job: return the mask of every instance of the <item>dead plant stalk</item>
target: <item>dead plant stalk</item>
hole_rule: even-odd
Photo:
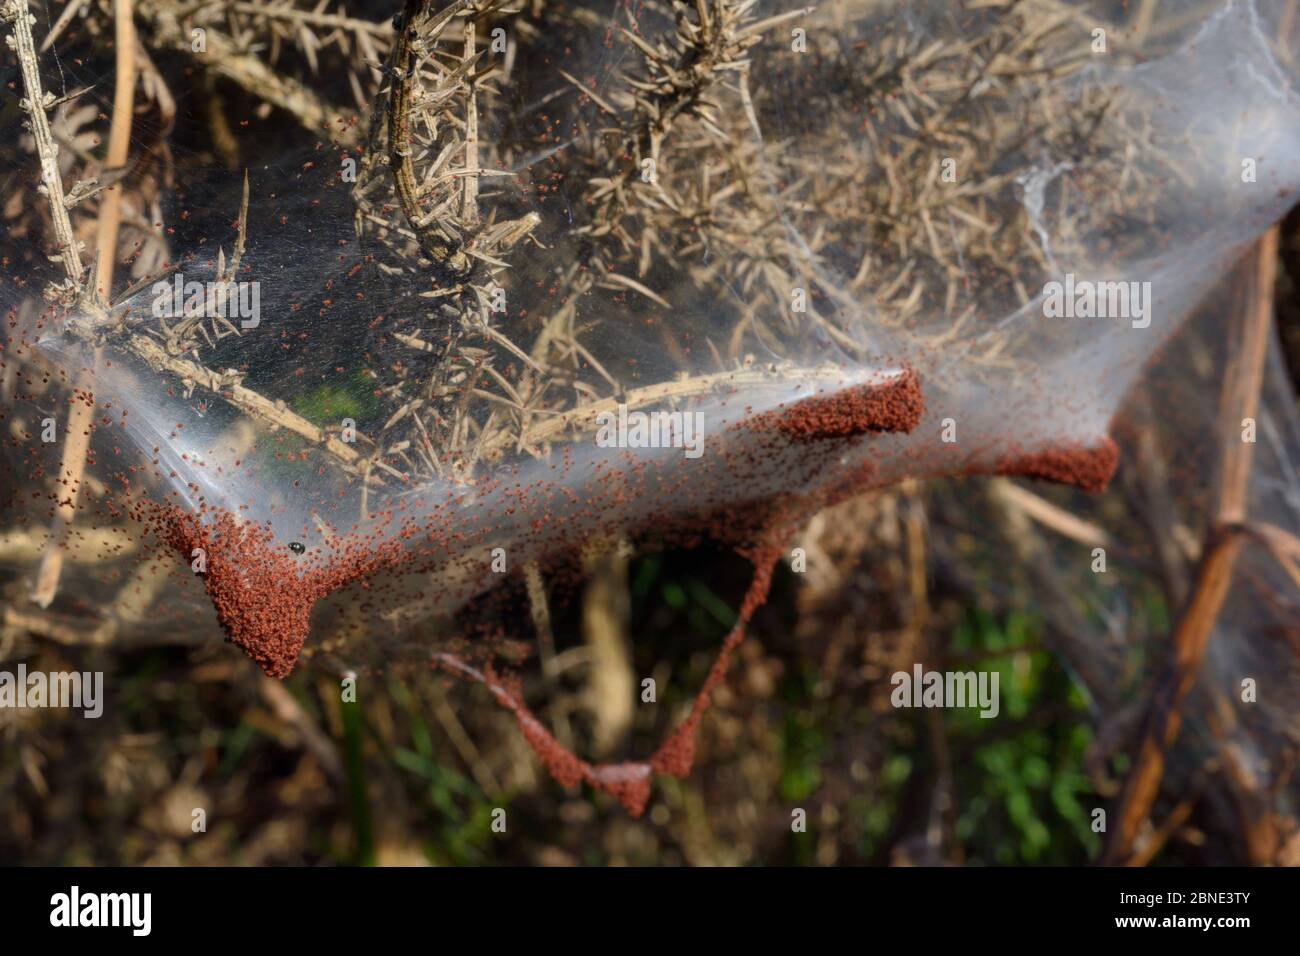
[[[1243,541],[1237,529],[1245,515],[1253,444],[1240,439],[1241,420],[1255,417],[1263,375],[1278,254],[1279,230],[1275,224],[1256,245],[1252,261],[1251,290],[1231,340],[1237,343],[1223,386],[1220,430],[1223,452],[1216,515],[1205,541],[1190,598],[1172,634],[1171,658],[1150,702],[1133,766],[1123,787],[1116,828],[1102,861],[1113,864],[1138,862],[1145,858],[1132,852],[1141,823],[1148,818],[1161,784],[1167,750],[1177,738],[1181,724],[1183,705],[1195,681],[1218,616],[1231,585],[1236,559]]]

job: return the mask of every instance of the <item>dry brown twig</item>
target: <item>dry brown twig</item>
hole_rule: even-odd
[[[58,148],[50,132],[46,112],[57,100],[41,88],[38,60],[30,25],[35,21],[25,0],[10,0],[0,11],[0,16],[14,25],[10,45],[18,52],[27,96],[23,99],[42,168],[42,191],[49,201],[52,222],[67,280],[51,290],[52,296],[67,301],[75,298],[94,308],[104,299],[111,279],[120,211],[120,187],[111,187],[102,200],[96,266],[89,288],[84,284],[78,247],[71,230],[68,206],[90,195],[89,191],[75,190],[71,197],[65,197],[57,162]],[[40,607],[48,607],[57,591],[63,560],[62,546],[65,529],[73,522],[84,470],[93,410],[81,401],[73,400],[66,429],[59,479],[67,481],[68,493],[58,503],[50,535],[51,546],[44,553],[31,596]],[[131,131],[135,41],[129,0],[116,0],[118,83],[110,138],[109,167],[121,167],[125,162]]]
[[[991,492],[1044,526],[1067,538],[1089,547],[1110,547],[1112,538],[1104,529],[1093,523],[1083,519],[1005,478],[995,478],[990,483]]]
[[[46,113],[58,99],[42,89],[38,59],[31,28],[36,19],[31,13],[26,0],[5,0],[0,9],[0,18],[12,25],[12,35],[7,38],[8,45],[17,52],[26,95],[19,103],[27,114],[41,168],[41,194],[47,197],[59,252],[57,257],[64,269],[66,282],[52,290],[64,300],[76,297],[81,291],[83,265],[80,258],[79,245],[74,239],[58,163],[58,145],[54,142]]]
[[[254,54],[243,52],[232,38],[213,26],[194,27],[202,30],[202,44],[196,44],[192,31],[183,27],[182,22],[193,11],[162,0],[140,0],[138,13],[150,29],[155,43],[190,55],[199,67],[235,84],[257,98],[285,111],[306,128],[329,138],[340,145],[354,145],[359,139],[359,131],[353,114],[328,103],[301,81],[272,69]]]
[[[420,74],[419,46],[431,50],[455,15],[479,17],[500,9],[506,0],[456,0],[434,14],[429,0],[407,0],[392,52],[392,85],[386,113],[389,156],[399,202],[409,225],[439,274],[453,283],[468,281],[477,267],[466,234],[477,229],[478,219],[478,183],[481,173],[478,156],[478,116],[474,72],[477,58],[473,21],[464,30],[464,54],[460,66],[444,75],[431,97],[435,103],[450,105],[458,92],[466,99],[465,136],[461,144],[463,155],[462,193],[458,211],[441,202],[429,213],[422,208],[425,198],[415,176],[411,128],[417,112],[413,89]],[[488,245],[488,254],[504,253],[526,237],[541,221],[534,212],[519,219],[499,224]],[[424,112],[424,120],[435,137],[426,149],[436,153],[444,150],[437,138],[438,127],[451,128],[451,123],[439,117],[437,108]]]
[[[92,347],[99,347],[106,338],[112,338],[154,370],[174,376],[188,389],[200,387],[224,399],[246,414],[275,428],[282,428],[300,436],[333,456],[344,470],[370,483],[383,484],[382,478],[374,472],[357,449],[289,409],[283,401],[271,399],[242,384],[242,375],[234,371],[219,372],[184,354],[197,351],[193,332],[201,329],[205,314],[219,314],[219,310],[206,309],[171,326],[159,319],[160,330],[137,331],[124,325],[107,322],[107,313],[103,308],[88,310],[90,321],[75,318],[67,324],[68,330]],[[226,264],[223,253],[219,255],[218,282],[233,281],[238,272],[246,242],[249,196],[249,181],[246,173],[238,223],[238,232],[230,263]],[[359,432],[356,437],[361,444],[374,444]],[[227,320],[214,318],[214,335],[222,336],[215,324]],[[232,325],[229,334],[239,334]],[[215,294],[215,287],[207,294]]]
[[[1238,438],[1243,419],[1254,417],[1257,412],[1273,304],[1279,235],[1276,224],[1259,241],[1252,256],[1251,289],[1238,319],[1241,333],[1230,338],[1236,345],[1223,385],[1220,430],[1223,454],[1215,518],[1208,530],[1191,595],[1171,635],[1171,656],[1167,669],[1151,698],[1132,768],[1125,782],[1116,816],[1118,820],[1102,861],[1112,865],[1144,859],[1132,853],[1141,823],[1148,818],[1163,776],[1166,752],[1176,739],[1182,722],[1182,706],[1195,683],[1213,629],[1230,587],[1242,539],[1239,530],[1244,519],[1253,445]]]

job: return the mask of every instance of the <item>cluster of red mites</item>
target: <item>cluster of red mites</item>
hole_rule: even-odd
[[[800,520],[829,503],[870,488],[877,468],[867,460],[845,470],[841,453],[864,434],[911,431],[922,420],[924,400],[918,376],[909,369],[887,383],[859,386],[797,401],[744,419],[718,453],[679,471],[658,469],[624,451],[626,466],[615,467],[618,457],[596,465],[594,481],[611,509],[629,505],[643,532],[689,543],[710,536],[735,547],[752,560],[756,571],[737,618],[688,714],[647,761],[592,765],[563,746],[489,667],[482,673],[443,653],[436,662],[456,674],[486,683],[499,703],[513,712],[522,732],[550,774],[565,787],[582,782],[616,796],[634,816],[645,810],[654,773],[685,777],[694,761],[697,729],[753,614],[766,600],[773,569]],[[313,608],[323,598],[352,584],[370,592],[381,572],[392,577],[426,572],[486,549],[493,515],[485,514],[475,533],[459,525],[464,516],[449,498],[448,505],[400,523],[396,514],[381,515],[369,534],[342,534],[331,541],[328,561],[279,541],[269,528],[212,508],[199,515],[177,505],[137,504],[136,514],[151,525],[159,540],[196,567],[226,635],[272,677],[284,678],[292,672],[309,632]],[[589,516],[572,512],[580,499],[565,482],[572,462],[566,453],[557,481],[525,484],[500,477],[480,484],[481,501],[499,493],[502,523],[526,505],[539,517],[530,523],[525,550],[544,556],[577,552],[594,529]],[[1116,468],[1117,448],[1108,438],[1090,449],[1072,446],[1005,454],[990,470],[1063,482],[1092,490],[1103,488]],[[792,495],[783,476],[794,461],[806,470],[800,482],[814,490]],[[689,491],[690,509],[679,507]]]

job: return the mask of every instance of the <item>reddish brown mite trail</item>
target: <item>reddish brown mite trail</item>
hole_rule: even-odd
[[[784,550],[779,544],[766,544],[755,550],[752,556],[756,573],[738,611],[737,623],[725,639],[719,653],[694,701],[689,716],[669,736],[650,759],[649,764],[655,771],[682,778],[690,773],[694,759],[698,726],[710,704],[712,692],[725,680],[734,653],[744,639],[746,627],[755,612],[766,602],[775,565]]]
[[[291,674],[309,632],[311,612],[317,601],[347,585],[365,581],[378,571],[411,572],[422,570],[422,558],[406,549],[405,540],[423,538],[425,555],[450,544],[456,533],[445,527],[406,525],[383,537],[348,538],[325,566],[306,564],[286,551],[285,543],[277,541],[271,531],[226,511],[210,509],[198,515],[175,505],[139,504],[136,516],[155,528],[158,537],[190,564],[201,549],[205,568],[200,574],[224,632],[269,675],[280,679]],[[784,441],[845,440],[872,432],[911,430],[923,413],[923,399],[917,374],[909,368],[891,383],[860,385],[832,395],[807,398],[748,419],[741,426],[760,433],[776,431]],[[738,512],[727,510],[720,515],[692,515],[697,526],[713,530],[717,539],[735,536]],[[869,480],[871,466],[865,465],[837,484],[836,497]]]
[[[176,507],[148,503],[136,508],[136,517],[153,527],[159,538],[190,564],[201,554],[203,583],[222,627],[233,643],[242,649],[270,676],[283,679],[291,674],[310,629],[310,615],[317,601],[350,583],[360,581],[382,569],[414,562],[402,552],[400,538],[367,546],[366,542],[352,542],[326,567],[305,568],[268,529],[239,518],[226,510],[208,511],[206,517]]]
[[[561,745],[523,702],[521,694],[487,665],[480,671],[453,654],[436,654],[435,665],[486,686],[499,704],[512,712],[524,736],[550,774],[564,787],[584,782],[617,798],[634,817],[645,811],[654,773],[685,777],[694,763],[698,729],[755,612],[766,600],[782,544],[804,516],[871,487],[877,470],[866,460],[850,470],[838,465],[837,445],[869,433],[911,431],[924,414],[924,398],[917,375],[909,369],[888,384],[859,386],[828,395],[806,398],[751,417],[735,426],[759,434],[775,434],[777,444],[831,442],[815,491],[659,519],[654,526],[676,527],[686,542],[705,537],[731,545],[751,560],[756,570],[737,617],[687,715],[647,761],[592,765]],[[325,566],[302,564],[268,529],[220,511],[197,515],[177,507],[146,506],[141,515],[155,525],[162,540],[189,562],[200,548],[207,558],[202,578],[224,631],[271,676],[281,678],[291,674],[310,628],[311,611],[317,601],[348,584],[365,582],[378,571],[411,572],[421,570],[430,549],[443,549],[461,535],[448,527],[407,525],[364,539],[350,537]],[[1115,469],[1118,450],[1108,438],[1093,448],[1067,446],[1007,455],[995,466],[997,473],[1043,478],[1095,490],[1103,488]],[[749,450],[719,464],[712,481],[742,481],[762,453]],[[411,538],[423,539],[424,551],[407,551]],[[620,493],[636,495],[634,484]]]
[[[783,550],[780,546],[769,545],[754,552],[755,574],[741,605],[735,625],[726,638],[684,721],[673,730],[649,760],[611,764],[593,764],[580,758],[556,739],[514,692],[510,690],[490,671],[480,671],[447,654],[437,654],[436,663],[459,675],[485,684],[499,703],[513,713],[524,736],[550,774],[561,786],[568,787],[584,782],[615,797],[633,817],[640,817],[649,799],[653,773],[660,773],[683,778],[690,774],[694,759],[698,727],[710,704],[712,694],[726,677],[733,654],[744,638],[747,626],[753,615],[766,601],[775,565]]]
[[[863,384],[827,395],[808,397],[789,406],[766,411],[742,422],[741,426],[757,432],[775,431],[795,441],[806,441],[850,438],[874,432],[910,432],[919,423],[924,412],[924,399],[918,375],[909,367],[895,380],[885,385]]]
[[[870,486],[876,468],[869,461],[836,476],[819,491],[805,495],[783,495],[773,501],[723,509],[709,514],[682,515],[676,523],[706,529],[708,538],[729,544],[753,563],[755,574],[739,608],[736,624],[725,639],[685,718],[665,739],[647,761],[595,764],[583,759],[559,742],[518,696],[490,672],[479,671],[450,654],[437,655],[436,664],[460,676],[485,684],[499,704],[514,714],[520,730],[549,773],[561,786],[570,787],[582,782],[617,798],[630,814],[639,818],[649,801],[653,774],[688,777],[694,762],[699,727],[710,706],[712,696],[727,676],[733,655],[743,641],[751,618],[767,599],[775,567],[801,518]],[[743,427],[759,432],[777,431],[786,439],[808,442],[822,440],[843,441],[875,431],[910,431],[920,420],[925,406],[916,374],[910,370],[887,386],[861,386],[844,395],[808,398],[742,422]]]
[[[225,631],[269,676],[281,678],[290,675],[309,630],[311,609],[323,593],[320,583],[303,576],[266,529],[239,520],[229,513],[217,514],[211,524],[204,524],[197,515],[172,508],[159,513],[161,538],[189,561],[198,551],[202,553],[204,585]]]
[[[1118,466],[1119,450],[1112,438],[1106,437],[1092,447],[1072,445],[1052,446],[1036,452],[1023,454],[1014,453],[1003,458],[996,466],[995,474],[1036,478],[1074,486],[1093,492],[1104,491]]]

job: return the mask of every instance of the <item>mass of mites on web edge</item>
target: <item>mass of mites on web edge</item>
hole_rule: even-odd
[[[678,527],[682,541],[715,540],[730,545],[754,564],[754,575],[738,615],[687,715],[647,761],[592,765],[561,745],[524,703],[516,682],[497,674],[489,664],[477,669],[452,653],[434,654],[433,666],[488,687],[497,703],[513,712],[521,732],[550,774],[564,787],[584,782],[616,797],[633,816],[643,813],[654,773],[686,777],[694,761],[697,730],[755,612],[766,602],[774,568],[802,520],[816,511],[873,487],[876,469],[869,460],[848,468],[837,467],[840,448],[868,433],[911,432],[923,418],[924,398],[918,376],[910,368],[889,383],[864,385],[803,399],[748,417],[731,427],[773,441],[773,448],[798,444],[819,447],[821,466],[815,493],[777,495],[767,501],[647,519],[647,525],[662,533]],[[267,528],[225,510],[201,508],[199,514],[183,506],[140,500],[129,509],[163,544],[188,562],[197,552],[207,555],[202,581],[225,634],[269,675],[281,679],[292,673],[310,630],[312,610],[321,599],[348,586],[368,587],[368,580],[380,573],[418,573],[434,566],[433,555],[455,545],[463,552],[477,537],[454,531],[448,515],[420,523],[389,514],[387,531],[361,539],[343,537],[327,564],[302,564]],[[1115,471],[1119,451],[1107,437],[1090,447],[1059,445],[1030,452],[1008,451],[994,465],[992,473],[1039,478],[1099,492]],[[629,462],[627,468],[605,477],[620,477],[620,497],[636,497],[644,463]],[[762,453],[751,448],[719,467],[734,481]],[[555,534],[550,546],[579,546]],[[544,518],[533,526],[536,533],[548,532]],[[423,538],[425,547],[410,546]]]

